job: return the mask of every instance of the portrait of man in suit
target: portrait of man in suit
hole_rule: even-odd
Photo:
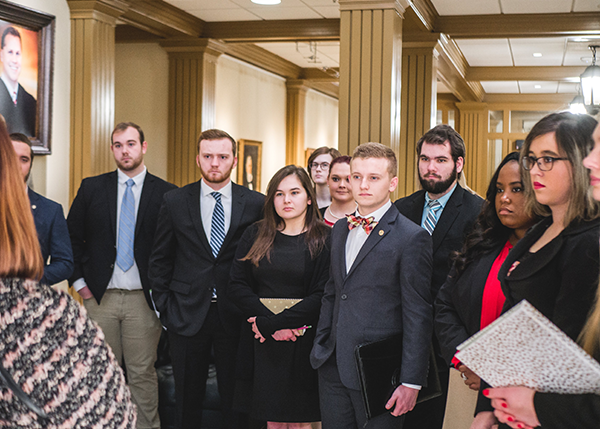
[[[424,229],[431,235],[433,243],[433,271],[431,285],[431,293],[434,300],[440,288],[445,281],[452,265],[451,254],[461,249],[464,239],[471,229],[480,212],[483,199],[462,188],[458,182],[464,168],[466,150],[462,137],[449,125],[438,125],[427,132],[417,141],[418,169],[420,182],[423,189],[396,201],[395,205],[402,214]],[[433,343],[436,354],[440,381],[443,392],[441,396],[419,404],[406,416],[405,429],[441,429],[443,424],[448,386],[449,370],[442,359],[437,339],[433,338]]]
[[[356,213],[348,218],[348,222],[337,222],[333,228],[331,242],[331,276],[325,287],[320,317],[311,357],[311,365],[318,370],[323,429],[402,428],[404,415],[414,407],[419,390],[426,383],[433,321],[431,291],[432,249],[431,238],[427,232],[400,214],[390,200],[390,193],[394,191],[398,182],[396,157],[392,149],[378,143],[365,143],[358,147],[352,157],[350,182],[358,207]],[[367,421],[355,359],[355,348],[359,345],[386,339],[402,333],[402,357],[399,378],[400,384],[394,391],[386,405],[388,412]]]
[[[31,141],[22,133],[12,133],[10,137],[20,165],[25,188],[28,194],[44,263],[44,274],[41,281],[49,285],[53,285],[68,279],[73,271],[73,257],[67,224],[64,215],[63,209],[61,205],[35,192],[27,185],[30,175],[34,156]]]
[[[237,164],[236,141],[226,132],[214,129],[205,131],[199,136],[196,162],[202,174],[202,179],[165,195],[158,219],[157,234],[150,262],[150,272],[153,294],[162,321],[168,332],[175,384],[176,405],[180,428],[198,428],[202,418],[202,405],[212,350],[216,367],[218,388],[226,428],[245,428],[248,419],[232,410],[235,380],[235,366],[241,325],[245,323],[240,312],[227,296],[226,288],[232,263],[239,240],[247,227],[261,218],[264,201],[264,195],[232,182],[230,176]]]
[[[0,44],[0,61],[2,64],[2,72],[0,75],[0,114],[4,115],[9,133],[21,133],[31,137],[36,136],[36,100],[32,95],[27,92],[19,82],[19,78],[21,74],[23,62],[22,44],[21,35],[17,29],[12,26],[7,26],[2,33]]]
[[[70,282],[82,297],[84,305],[90,317],[101,327],[107,342],[121,365],[124,361],[133,402],[137,405],[138,428],[161,428],[158,413],[158,389],[157,376],[154,366],[157,356],[157,348],[162,328],[154,309],[148,277],[148,262],[155,235],[158,214],[164,194],[177,187],[149,173],[144,163],[144,156],[148,148],[142,129],[136,123],[124,122],[117,125],[112,133],[110,149],[117,165],[116,171],[84,179],[73,202],[67,219],[74,256],[75,267]]]

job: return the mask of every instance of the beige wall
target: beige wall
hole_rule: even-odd
[[[157,44],[117,44],[115,51],[115,124],[120,122],[129,121],[136,123],[144,130],[145,138],[148,143],[148,150],[145,156],[145,163],[149,171],[163,179],[167,178],[167,144],[168,110],[168,80],[169,66],[167,53]]]
[[[236,139],[249,139],[263,142],[262,151],[262,168],[261,191],[265,192],[269,180],[276,171],[285,165],[286,129],[286,86],[283,78],[244,63],[227,56],[221,56],[218,61],[217,68],[216,97],[216,115],[215,126],[228,132]]]
[[[62,204],[66,214],[69,207],[69,157],[70,143],[69,138],[70,116],[70,13],[66,0],[18,0],[13,2],[29,8],[55,16],[54,69],[52,111],[51,155],[36,157],[33,165],[32,178],[32,186],[38,192]]]
[[[313,90],[309,90],[307,94],[305,120],[306,118],[305,129],[305,148],[311,148],[315,149],[322,146],[334,147],[338,148],[338,114],[339,110],[338,105],[338,100]]]

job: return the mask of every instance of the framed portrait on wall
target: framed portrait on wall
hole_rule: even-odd
[[[251,189],[249,190],[261,191],[261,178],[262,156],[262,142],[244,139],[239,139],[238,145],[239,147],[238,152],[237,183]]]
[[[51,134],[52,100],[53,55],[55,17],[4,0],[0,0],[0,113],[5,119],[9,133],[23,133],[33,142],[33,149],[36,154],[51,154],[50,138]]]

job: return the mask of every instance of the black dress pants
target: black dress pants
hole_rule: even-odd
[[[214,351],[218,387],[224,420],[224,427],[232,429],[243,429],[247,427],[247,417],[237,412],[232,411],[232,407],[235,381],[235,370],[237,351],[239,340],[239,336],[232,336],[225,331],[219,317],[216,303],[212,303],[205,321],[199,332],[192,336],[184,336],[168,331],[175,386],[176,403],[178,418],[178,427],[182,429],[193,429],[200,428],[202,415],[202,402],[205,395],[210,360],[211,346]]]

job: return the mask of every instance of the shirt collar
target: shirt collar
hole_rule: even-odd
[[[215,192],[217,192],[221,193],[222,197],[229,198],[231,198],[232,192],[232,184],[231,179],[225,186],[217,191]],[[205,197],[210,195],[210,193],[214,192],[216,191],[209,186],[204,180],[201,180],[201,196]]]
[[[147,169],[144,165],[144,168],[142,172],[135,176],[131,178],[133,180],[136,186],[140,186],[144,182],[147,171]],[[122,170],[118,169],[117,168],[118,180],[119,184],[123,185],[127,184],[126,183],[130,178],[130,177],[123,172]]]
[[[0,75],[0,78],[4,83],[12,98],[14,92],[18,94],[18,83],[15,85],[5,79],[4,76]]]
[[[444,209],[446,205],[455,190],[456,190],[457,184],[456,182],[452,189],[443,196],[436,200],[441,204],[442,209]],[[431,199],[428,192],[426,192],[425,195],[425,206],[427,206],[431,200]]]
[[[372,217],[374,218],[374,221],[379,222],[380,220],[383,216],[389,209],[392,205],[390,200],[388,200],[383,206],[373,212],[363,216],[360,215],[358,209],[356,210],[355,215],[356,216],[360,216],[365,218]]]

